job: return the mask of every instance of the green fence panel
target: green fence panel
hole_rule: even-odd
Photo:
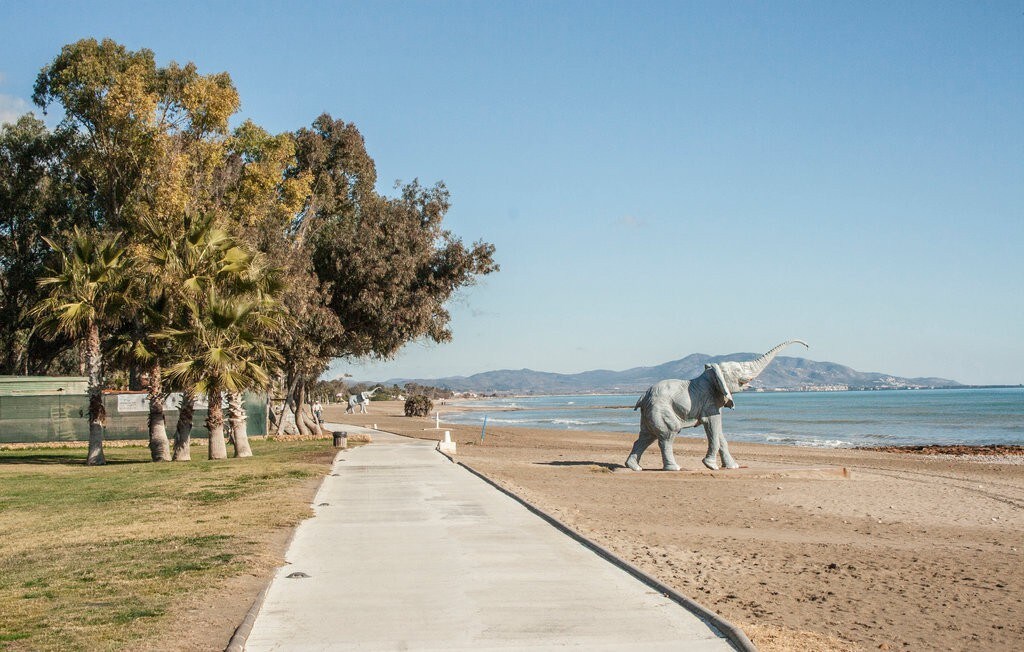
[[[33,443],[38,442],[83,440],[88,438],[88,397],[80,395],[58,395],[0,396],[0,443]]]
[[[84,441],[88,439],[88,397],[81,395],[60,395],[0,396],[0,443],[31,443],[73,441]],[[148,405],[139,394],[104,394],[104,401],[107,417],[104,438],[110,440],[148,440]],[[266,435],[267,431],[266,418],[267,398],[265,394],[244,393],[243,405],[247,418],[247,433],[252,436]],[[208,437],[205,421],[207,414],[206,409],[195,409],[191,437],[202,438]],[[168,406],[165,416],[168,437],[173,439],[179,411]]]

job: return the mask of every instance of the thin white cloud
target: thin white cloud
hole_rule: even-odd
[[[4,94],[0,94],[0,124],[16,122],[19,117],[30,111],[30,104],[25,100],[21,98]]]
[[[641,218],[631,215],[627,215],[616,220],[616,224],[627,228],[642,228],[646,227],[646,221]]]

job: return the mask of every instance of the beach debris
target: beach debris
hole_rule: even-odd
[[[861,449],[881,452],[904,453],[912,453],[928,455],[975,456],[1024,456],[1024,445],[942,445],[934,444],[932,445],[920,445],[865,447],[858,447]]]

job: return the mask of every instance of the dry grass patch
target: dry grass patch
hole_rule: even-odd
[[[83,449],[27,449],[0,453],[0,611],[0,648],[12,650],[87,650],[159,647],[162,640],[175,649],[222,649],[265,579],[280,562],[286,532],[310,514],[309,504],[336,451],[322,441],[253,442],[255,458],[235,460],[153,464],[145,447],[119,448],[108,451],[106,467],[85,467]],[[244,575],[258,580],[204,617],[203,627],[173,627],[192,606],[210,602],[209,598]]]

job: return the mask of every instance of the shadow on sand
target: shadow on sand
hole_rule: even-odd
[[[608,470],[613,470],[625,468],[622,464],[605,462],[591,461],[559,460],[558,461],[544,462],[534,462],[539,465],[562,466],[596,466],[604,468]]]

